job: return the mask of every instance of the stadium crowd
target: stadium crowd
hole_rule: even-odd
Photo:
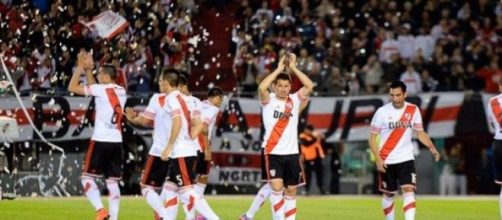
[[[254,91],[258,82],[271,71],[273,64],[283,51],[291,50],[300,55],[299,60],[300,67],[316,82],[316,91],[333,95],[348,95],[369,94],[386,91],[385,84],[399,79],[407,83],[410,94],[433,91],[458,91],[471,90],[498,93],[495,79],[500,72],[500,64],[502,24],[502,3],[498,1],[479,0],[465,1],[441,0],[417,0],[409,1],[375,0],[366,1],[354,0],[341,1],[327,0],[307,0],[303,1],[285,0],[257,1],[243,0],[235,18],[241,18],[233,28],[232,35],[235,51],[234,67],[240,78],[240,83],[247,92]]]
[[[93,51],[94,58],[98,60],[100,64],[110,63],[120,70],[120,76],[117,82],[128,87],[128,91],[137,92],[148,92],[153,90],[155,78],[163,67],[173,67],[180,70],[189,71],[188,61],[189,55],[188,39],[192,32],[191,17],[191,12],[197,10],[193,1],[173,1],[169,0],[151,1],[105,1],[89,0],[71,1],[59,0],[9,1],[0,2],[0,29],[1,49],[5,57],[6,64],[18,78],[17,85],[21,91],[65,91],[73,71],[77,54],[82,48]],[[91,21],[93,17],[107,10],[111,10],[118,13],[128,21],[129,25],[127,29],[111,40],[103,39],[86,27],[85,23]]]
[[[353,95],[383,92],[387,83],[397,79],[405,80],[411,94],[432,91],[475,91],[498,92],[494,79],[500,72],[500,63],[502,20],[502,3],[488,0],[457,1],[449,0],[425,0],[403,1],[379,0],[362,1],[356,0],[341,1],[327,0],[244,0],[233,4],[240,4],[235,13],[235,24],[232,30],[232,39],[234,59],[234,72],[239,79],[236,85],[241,86],[244,92],[255,92],[257,84],[269,73],[281,53],[291,50],[299,55],[299,65],[316,83],[316,93],[333,95]],[[102,63],[111,63],[121,70],[120,83],[128,86],[128,92],[149,92],[154,90],[156,78],[161,67],[172,67],[190,72],[194,57],[188,41],[193,32],[191,21],[198,9],[195,1],[158,0],[154,1],[106,1],[84,0],[77,1],[57,0],[11,1],[5,0],[0,3],[0,45],[8,65],[19,77],[18,86],[21,90],[64,91],[71,75],[76,55],[81,48],[93,49],[95,58]],[[82,24],[105,10],[115,11],[127,19],[129,26],[127,30],[110,41],[101,39]]]

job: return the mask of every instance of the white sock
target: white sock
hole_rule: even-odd
[[[187,211],[191,212],[193,208],[194,209],[195,209],[207,219],[212,220],[218,220],[219,218],[210,207],[206,201],[202,199],[200,199],[200,195],[197,194],[193,188],[190,188],[180,193],[182,202],[187,204]]]
[[[394,220],[394,196],[390,197],[388,197],[385,195],[383,195],[382,202],[382,207],[385,217],[386,220]]]
[[[177,187],[172,183],[166,183],[168,182],[164,183],[163,188],[161,194],[161,199],[163,199],[164,203],[164,217],[163,215],[164,220],[172,220],[176,219],[177,214],[178,210],[178,202]]]
[[[101,195],[98,187],[95,182],[94,178],[92,177],[83,176],[81,180],[82,185],[86,196],[91,203],[93,207],[94,207],[96,211],[103,208],[103,205],[101,199]]]
[[[297,209],[296,208],[296,197],[292,196],[284,196],[284,198],[285,204],[284,202],[285,218],[287,220],[295,220],[296,216]]]
[[[165,211],[163,205],[163,203],[160,197],[157,192],[153,189],[152,188],[144,187],[141,191],[142,194],[145,198],[147,202],[147,204],[149,204],[159,216],[163,217],[165,215]]]
[[[403,194],[403,211],[405,216],[405,220],[414,220],[415,216],[416,208],[415,197],[415,193],[413,192],[406,192],[404,193]]]
[[[121,196],[119,187],[118,182],[117,180],[108,179],[107,178],[106,183],[109,193],[108,199],[109,201],[109,210],[110,220],[116,220],[118,219],[120,200],[120,196]]]
[[[285,218],[284,211],[284,205],[283,192],[282,190],[280,191],[272,191],[272,192],[269,198],[270,198],[271,205],[273,214],[273,219],[276,220],[282,220]]]
[[[502,189],[501,187],[501,191],[499,195],[499,205],[500,215],[500,219],[502,219]]]
[[[270,195],[272,191],[272,189],[269,183],[267,183],[261,187],[254,199],[249,209],[246,213],[246,217],[251,218],[251,219],[255,217],[254,216],[258,211],[263,204]]]
[[[195,184],[194,188],[196,192],[196,193],[200,195],[200,197],[204,197],[204,195],[205,189],[207,185],[206,184],[198,183],[196,184]]]
[[[191,208],[189,211],[188,205],[191,203],[183,203],[183,209],[185,213],[186,217],[186,219],[194,219],[195,217],[196,212],[195,208]],[[203,195],[205,190],[206,185],[204,184],[198,183],[194,185],[194,189],[197,194],[198,194],[200,200],[203,200],[207,203],[204,199]]]
[[[194,206],[194,202],[192,200],[191,204],[190,201],[182,201],[182,207],[185,214],[185,219],[187,220],[191,220],[195,219],[195,211],[196,209],[192,206]],[[180,197],[182,196],[180,195],[179,195]]]

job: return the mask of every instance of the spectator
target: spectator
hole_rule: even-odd
[[[414,56],[416,52],[415,45],[415,38],[414,36],[410,34],[411,29],[411,25],[408,23],[406,23],[402,25],[401,32],[399,35],[397,40],[398,44],[399,52],[400,56],[404,59],[410,59]]]
[[[462,154],[462,143],[457,143],[449,149],[448,153],[443,153],[442,159],[446,162],[443,168],[440,178],[440,195],[467,195],[467,182],[465,174],[465,167],[464,169],[465,160]]]
[[[406,68],[405,72],[401,74],[400,81],[404,82],[407,88],[407,91],[408,95],[416,95],[422,92],[422,84],[421,77],[415,69],[411,63],[409,63]]]
[[[366,92],[370,94],[376,93],[380,91],[381,87],[381,79],[383,75],[383,71],[380,64],[377,59],[375,55],[373,55],[369,57],[368,62],[363,68],[365,82],[366,88]]]
[[[422,87],[422,91],[427,92],[432,92],[436,90],[437,82],[434,78],[431,77],[428,70],[427,69],[423,69],[421,75]]]
[[[322,137],[318,133],[314,131],[312,125],[307,125],[304,130],[299,136],[301,148],[301,157],[303,161],[305,168],[306,181],[306,185],[305,190],[308,195],[310,191],[310,184],[313,171],[316,175],[316,180],[319,190],[321,194],[326,194],[323,186],[324,180],[324,169],[323,160],[325,157],[323,148],[321,142]]]

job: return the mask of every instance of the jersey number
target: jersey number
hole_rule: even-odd
[[[117,105],[114,106],[114,110],[113,114],[111,118],[111,124],[117,124],[119,120],[119,116],[122,110],[121,106],[117,104]]]
[[[182,186],[183,185],[183,181],[181,175],[177,175],[176,178],[178,182],[178,185]]]

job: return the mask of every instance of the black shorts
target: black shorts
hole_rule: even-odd
[[[495,183],[500,184],[502,184],[502,140],[494,140],[492,146],[494,157],[494,162],[495,168],[494,166],[495,176]]]
[[[298,153],[292,155],[265,155],[265,169],[261,172],[266,175],[267,181],[275,179],[282,179],[285,187],[290,186],[299,186],[305,184],[305,177]]]
[[[102,177],[103,175],[107,178],[116,179],[120,179],[122,175],[122,171],[123,151],[122,143],[100,142],[91,140],[87,151],[85,156],[83,168],[82,175],[97,177]]]
[[[149,186],[155,188],[161,188],[167,176],[168,171],[169,163],[168,161],[163,161],[160,157],[151,155],[148,155],[144,167],[141,178],[140,186]]]
[[[170,158],[169,161],[169,167],[167,177],[167,181],[173,182],[175,184],[179,187],[188,186],[193,185],[195,181],[196,175],[195,171],[197,158],[195,155],[190,157]]]
[[[203,159],[205,159],[205,154],[199,151],[198,151],[197,155],[196,174],[199,175],[205,176],[209,175],[210,170],[211,166],[211,161],[207,161]]]
[[[409,161],[407,161],[400,163],[387,165],[386,173],[379,172],[379,187],[380,191],[387,193],[395,193],[398,191],[398,187],[409,186],[416,187],[416,175],[414,159]]]

